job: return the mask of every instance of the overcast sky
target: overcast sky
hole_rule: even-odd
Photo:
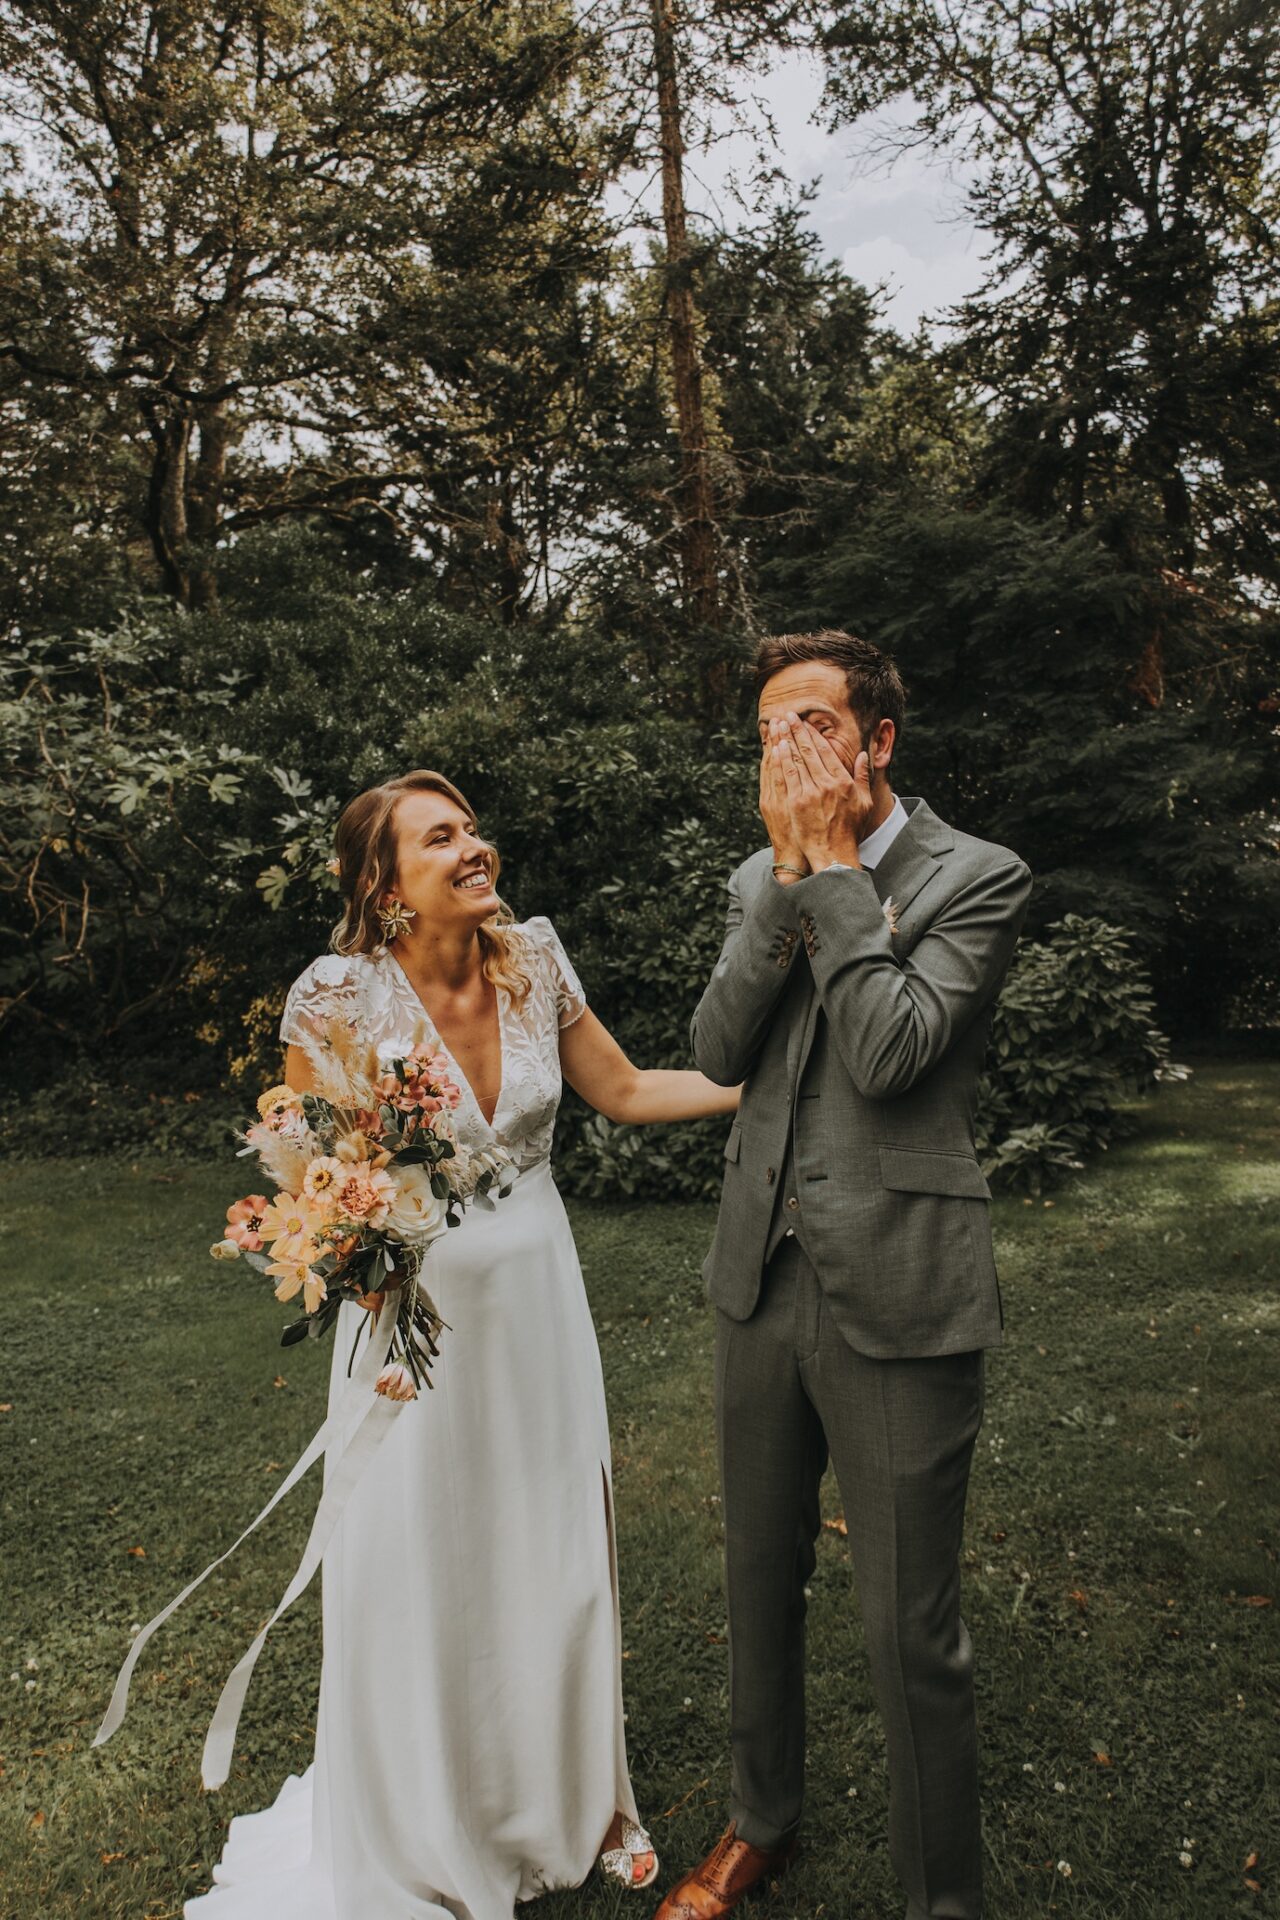
[[[767,102],[778,129],[780,160],[796,185],[816,178],[820,187],[809,216],[828,253],[841,261],[850,275],[867,285],[888,282],[883,315],[905,334],[975,288],[982,276],[982,238],[963,215],[965,172],[963,164],[944,165],[915,152],[873,165],[867,159],[873,129],[867,125],[830,134],[813,119],[822,94],[822,70],[816,61],[797,53],[777,60],[768,76],[750,83]],[[721,141],[707,154],[689,154],[687,192],[691,206],[705,205],[713,195],[722,219],[737,224],[723,185],[733,166],[750,166],[751,142],[736,136]]]

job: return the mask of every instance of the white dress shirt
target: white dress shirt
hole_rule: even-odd
[[[883,857],[897,835],[908,822],[909,817],[901,799],[895,796],[894,805],[886,819],[858,845],[858,859],[864,868],[874,868]]]

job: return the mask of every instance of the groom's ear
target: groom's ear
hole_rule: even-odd
[[[893,720],[884,716],[873,731],[872,742],[873,751],[877,756],[887,749],[889,757],[881,763],[877,760],[877,771],[886,775],[890,772],[896,743],[896,726]]]

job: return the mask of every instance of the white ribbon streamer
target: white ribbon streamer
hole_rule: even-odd
[[[207,1733],[202,1762],[202,1778],[205,1789],[215,1790],[224,1784],[229,1770],[239,1717],[256,1662],[272,1626],[308,1586],[350,1495],[405,1402],[374,1395],[332,1475],[317,1508],[308,1542],[296,1571],[279,1604],[226,1681]]]
[[[282,1601],[225,1684],[205,1742],[203,1780],[207,1788],[221,1787],[227,1776],[236,1727],[252,1670],[270,1627],[308,1585],[350,1494],[397,1413],[407,1403],[372,1394],[373,1385],[385,1361],[385,1339],[392,1321],[387,1319],[381,1340],[376,1325],[352,1377],[352,1389],[368,1388],[372,1399],[322,1496],[301,1563]],[[305,1475],[350,1418],[350,1401],[326,1418],[282,1483],[238,1539],[198,1575],[137,1634],[120,1670],[110,1702],[91,1746],[104,1745],[125,1719],[132,1673],[147,1642],[198,1587],[236,1551]],[[394,1315],[395,1301],[386,1299],[377,1316]]]

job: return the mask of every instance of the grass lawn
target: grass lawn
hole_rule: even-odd
[[[1193,1080],[1143,1107],[1140,1131],[1050,1204],[1000,1200],[995,1211],[1008,1341],[989,1361],[987,1409],[970,1497],[965,1611],[978,1651],[990,1920],[1048,1914],[1103,1920],[1207,1920],[1280,1912],[1280,1737],[1276,1719],[1277,1323],[1280,1065],[1202,1061]],[[316,1591],[277,1627],[258,1667],[228,1787],[211,1797],[199,1788],[200,1743],[222,1681],[281,1591],[301,1547],[314,1495],[302,1489],[160,1634],[143,1657],[126,1726],[103,1751],[88,1749],[129,1635],[240,1531],[320,1420],[328,1355],[277,1349],[278,1307],[205,1253],[237,1180],[232,1161],[206,1170],[155,1161],[0,1168],[6,1305],[0,1376],[4,1597],[0,1621],[0,1914],[31,1920],[161,1920],[207,1884],[231,1814],[263,1805],[310,1756],[320,1648]],[[724,1616],[710,1399],[711,1322],[697,1275],[714,1219],[710,1208],[571,1206],[601,1342],[613,1422],[631,1752],[637,1791],[670,1879],[719,1833],[726,1793]],[[762,1908],[771,1919],[897,1920],[902,1908],[886,1855],[884,1750],[863,1660],[845,1542],[835,1524],[823,1532],[810,1612],[810,1763],[805,1855]],[[650,1913],[656,1903],[593,1885],[531,1908],[546,1920]]]

